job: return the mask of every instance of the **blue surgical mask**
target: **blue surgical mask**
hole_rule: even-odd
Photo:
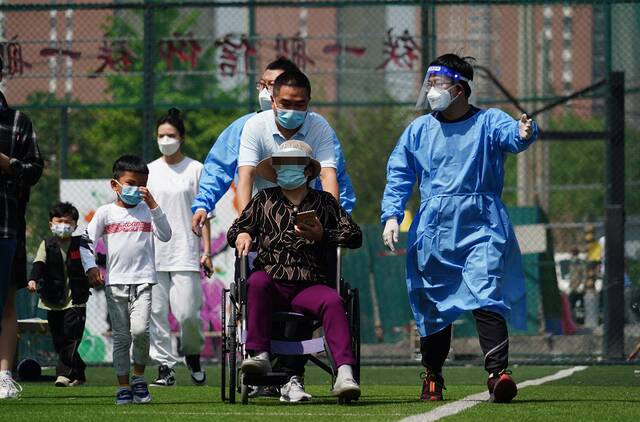
[[[142,200],[138,186],[121,185],[117,180],[116,183],[121,186],[122,190],[118,195],[123,202],[128,205],[135,206],[139,204]]]
[[[281,165],[276,169],[277,177],[277,183],[280,187],[284,189],[291,190],[295,189],[301,186],[307,182],[307,178],[305,174],[304,175],[305,166],[297,165]]]
[[[281,109],[277,109],[276,117],[279,124],[283,127],[290,130],[295,129],[301,126],[304,122],[306,118],[307,111],[291,110]]]

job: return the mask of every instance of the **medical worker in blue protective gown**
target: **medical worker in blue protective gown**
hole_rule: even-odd
[[[432,112],[414,120],[405,130],[388,160],[387,181],[382,204],[383,241],[393,251],[398,240],[398,225],[403,219],[405,206],[415,183],[419,184],[421,198],[420,207],[408,234],[407,263],[407,284],[411,306],[421,338],[422,363],[426,367],[421,396],[422,400],[441,401],[444,384],[442,368],[450,348],[452,323],[465,311],[473,311],[486,368],[489,374],[488,389],[494,402],[510,402],[517,393],[517,388],[508,371],[508,342],[507,319],[515,328],[526,329],[525,285],[520,252],[506,208],[500,199],[504,182],[504,164],[508,154],[523,152],[537,137],[537,126],[525,114],[517,121],[498,109],[480,109],[468,103],[473,75],[472,59],[446,53],[430,64],[417,104],[418,108],[430,108]]]
[[[199,191],[192,204],[192,210],[194,214],[192,221],[192,229],[196,234],[200,234],[200,230],[206,220],[215,210],[216,204],[229,189],[236,176],[241,137],[246,121],[257,113],[251,113],[237,119],[222,132],[212,147],[204,163],[204,167],[200,180]],[[299,356],[283,356],[278,359],[278,370],[282,370],[290,374],[289,381],[279,389],[263,388],[256,390],[256,394],[265,395],[279,394],[281,401],[289,402],[308,401],[312,396],[304,391],[304,369],[307,359]],[[261,110],[272,110],[271,98],[274,81],[278,76],[286,71],[295,71],[299,70],[295,64],[286,58],[280,58],[268,64],[257,85]],[[340,204],[350,215],[353,211],[356,199],[350,179],[346,169],[346,165],[338,137],[333,133],[333,139]],[[323,190],[318,179],[315,188]]]

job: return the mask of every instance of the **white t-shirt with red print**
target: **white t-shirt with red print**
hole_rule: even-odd
[[[157,283],[154,255],[154,237],[163,242],[169,241],[172,235],[170,226],[165,215],[160,207],[150,210],[146,203],[142,202],[135,207],[131,208],[121,207],[113,203],[99,207],[86,229],[81,246],[81,253],[84,268],[88,269],[95,265],[93,254],[97,240],[102,238],[105,246],[107,259],[105,284],[136,284]]]

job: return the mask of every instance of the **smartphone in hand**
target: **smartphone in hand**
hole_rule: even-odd
[[[302,224],[311,225],[312,225],[316,218],[316,214],[314,210],[309,210],[311,211],[306,211],[300,212],[296,214],[295,219],[296,225]]]

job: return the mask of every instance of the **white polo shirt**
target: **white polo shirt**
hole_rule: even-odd
[[[238,160],[238,166],[256,166],[262,160],[269,157],[280,149],[280,145],[287,140],[279,130],[275,122],[273,110],[268,110],[259,113],[247,120],[242,132]],[[326,120],[319,114],[309,111],[301,128],[288,140],[300,140],[311,146],[313,158],[320,162],[321,167],[336,168],[335,152],[333,143],[334,131]],[[276,185],[256,175],[254,186],[254,191],[272,187]]]

